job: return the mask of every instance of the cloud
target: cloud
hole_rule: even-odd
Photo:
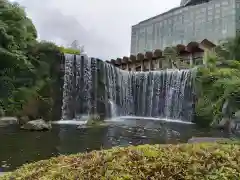
[[[68,44],[77,39],[81,44],[85,46],[85,49],[90,56],[98,57],[103,59],[107,59],[125,56],[125,55],[129,55],[130,49],[131,26],[145,19],[161,13],[180,4],[180,0],[172,0],[168,2],[164,2],[157,0],[120,0],[101,0],[103,1],[95,0],[51,0],[16,0],[25,7],[28,14],[32,19],[37,28],[41,39],[49,40],[64,44]]]

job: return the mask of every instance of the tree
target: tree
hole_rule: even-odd
[[[1,59],[0,68],[0,109],[4,109],[8,115],[16,115],[22,112],[24,107],[31,108],[30,102],[37,101],[39,106],[38,109],[42,109],[43,106],[48,110],[52,108],[52,100],[51,93],[53,86],[53,82],[55,82],[57,78],[57,72],[53,71],[59,60],[58,54],[60,54],[60,49],[55,44],[47,42],[37,42],[37,31],[31,20],[27,17],[23,8],[16,3],[12,3],[6,0],[0,0],[0,10],[1,14],[0,19],[0,61]],[[39,114],[34,115],[39,117]],[[41,112],[47,112],[45,110]],[[44,114],[40,115],[44,117]]]
[[[166,48],[165,48],[164,52],[164,56],[166,56],[166,59],[173,69],[174,68],[180,69],[185,68],[189,68],[189,64],[187,64],[187,62],[183,60],[180,59],[179,53],[177,49],[177,47],[168,47]]]
[[[8,97],[11,97],[12,93],[19,87],[19,84],[23,85],[27,85],[24,76],[29,73],[31,74],[31,71],[33,67],[31,63],[28,59],[26,55],[26,50],[28,47],[36,42],[36,30],[32,23],[30,19],[27,18],[25,13],[23,9],[16,3],[11,3],[5,0],[0,0],[0,10],[1,14],[0,19],[0,57],[1,61],[0,70],[0,93],[0,98],[2,98],[2,103],[6,105],[8,102]]]
[[[237,34],[237,36],[232,38],[228,38],[220,43],[220,45],[216,47],[216,51],[219,56],[220,57],[225,59],[226,60],[240,60],[240,34]]]
[[[223,116],[227,116],[228,118],[232,118],[234,113],[235,112],[240,109],[239,96],[240,98],[240,63],[238,59],[234,60],[229,58],[239,57],[240,53],[236,50],[239,49],[240,38],[239,36],[234,39],[227,39],[224,43],[217,47],[216,53],[205,52],[204,62],[205,60],[205,66],[199,67],[198,69],[196,81],[198,92],[198,99],[196,107],[196,115],[201,118],[196,118],[198,124],[202,124],[207,125],[214,124],[219,122]],[[229,102],[227,106],[230,106],[231,112],[226,115],[223,109],[225,102]]]

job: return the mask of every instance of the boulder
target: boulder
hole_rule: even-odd
[[[37,120],[35,120],[27,122],[25,125],[21,126],[21,129],[33,131],[41,131],[50,130],[52,128],[51,123],[49,123],[41,119]]]
[[[103,121],[101,119],[99,115],[95,114],[87,116],[82,116],[80,120],[83,123],[76,128],[78,129],[83,129],[94,126],[101,126],[105,125]]]
[[[27,117],[29,116],[21,116],[23,117],[19,117],[19,124],[22,125],[23,125],[30,121],[31,120]]]
[[[0,120],[0,126],[5,126],[18,124],[19,122],[17,118],[15,117],[1,117]]]

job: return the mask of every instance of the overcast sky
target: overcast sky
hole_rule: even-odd
[[[75,39],[85,46],[85,50],[87,54],[94,57],[98,57],[102,59],[110,59],[129,55],[130,51],[131,26],[141,21],[161,13],[179,5],[181,0],[168,0],[170,1],[162,0],[15,0],[25,7],[28,14],[32,19],[37,29],[41,39],[50,40],[60,44],[69,44]]]

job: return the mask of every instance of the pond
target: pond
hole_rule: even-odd
[[[92,150],[107,149],[116,146],[121,146],[145,144],[159,144],[174,143],[187,142],[192,136],[207,137],[205,136],[218,137],[226,137],[227,135],[221,132],[212,131],[204,129],[198,129],[193,125],[177,123],[163,123],[158,121],[144,120],[128,120],[120,122],[108,122],[107,126],[102,126],[78,129],[76,125],[53,125],[53,130],[46,132],[35,132],[21,131],[18,127],[12,126],[0,128],[0,137],[1,141],[0,152],[0,171],[6,172],[7,171],[12,171],[23,164],[45,159],[62,154],[69,154],[81,152],[87,152]]]

